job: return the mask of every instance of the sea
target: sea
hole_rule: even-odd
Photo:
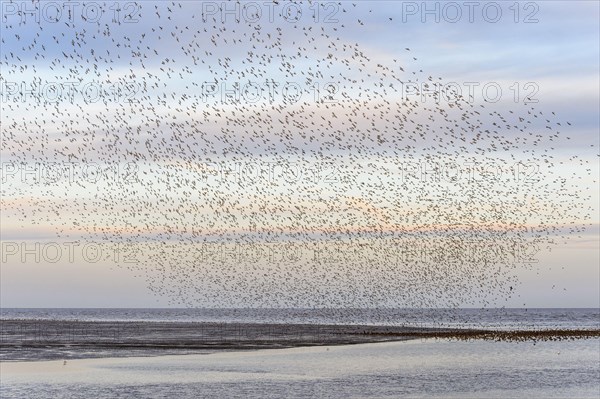
[[[0,362],[0,398],[145,398],[393,398],[600,398],[600,338],[574,340],[506,342],[430,339],[350,345],[240,351],[219,351],[203,354],[116,358],[13,362]],[[1,319],[112,321],[194,321],[201,322],[298,323],[447,326],[504,329],[598,329],[600,324],[600,311],[595,309],[127,309],[2,309]]]
[[[499,329],[503,330],[526,329],[571,329],[600,328],[600,308],[529,308],[415,309],[380,308],[364,309],[333,309],[329,308],[313,309],[246,308],[186,308],[182,309],[166,308],[129,308],[125,309],[113,308],[47,308],[0,308],[0,319],[85,321],[150,322],[272,323],[307,324],[376,325],[434,328],[438,327]]]

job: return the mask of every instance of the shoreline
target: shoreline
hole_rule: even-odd
[[[147,398],[152,397],[210,398],[219,397],[314,397],[329,396],[341,399],[352,397],[381,397],[496,398],[517,397],[542,398],[596,398],[598,389],[597,372],[598,341],[544,342],[539,345],[484,341],[451,341],[444,339],[425,339],[356,345],[286,348],[277,350],[233,351],[220,351],[205,355],[198,354],[76,359],[72,360],[0,362],[4,394],[11,398],[34,397],[39,398],[64,397],[66,392],[76,398],[107,397]],[[439,382],[444,378],[448,381],[441,392]]]
[[[173,355],[180,354],[203,354],[221,351],[242,351],[304,347],[335,346],[434,338],[454,340],[529,341],[566,340],[600,338],[600,329],[555,329],[533,330],[508,330],[406,327],[364,325],[256,323],[172,322],[132,322],[39,320],[3,319],[0,323],[0,361],[7,362],[120,357]]]

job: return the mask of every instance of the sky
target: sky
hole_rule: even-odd
[[[371,2],[227,3],[230,14],[218,9],[221,2],[134,2],[88,3],[87,8],[63,2],[2,2],[0,67],[2,155],[1,307],[134,307],[201,306],[321,307],[420,306],[597,307],[600,300],[598,184],[599,172],[600,5],[594,1],[474,2],[471,8],[463,2]],[[420,95],[439,81],[449,98]],[[450,93],[458,87],[465,99],[457,104]]]

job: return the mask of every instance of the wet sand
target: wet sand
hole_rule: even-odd
[[[474,339],[520,341],[525,340],[555,340],[600,337],[600,330],[574,330],[498,331],[469,329],[429,328],[359,325],[268,324],[250,323],[161,322],[62,321],[44,320],[1,320],[0,325],[0,361],[46,360],[143,356],[209,353],[216,351],[269,349],[311,346],[329,346],[436,338],[464,340]]]
[[[452,341],[445,339],[424,339],[356,345],[303,347],[272,350],[217,351],[207,355],[198,355],[88,359],[42,361],[0,362],[0,373],[2,377],[2,398],[13,399],[82,398],[108,399],[119,398],[137,399],[177,397],[181,399],[214,398],[259,398],[264,399],[325,397],[338,399],[357,398],[531,398],[598,398],[598,339],[534,343],[493,342],[484,340]]]

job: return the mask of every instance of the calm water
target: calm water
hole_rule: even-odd
[[[2,308],[0,312],[0,319],[40,319],[63,320],[104,321],[178,321],[288,323],[394,325],[433,327],[440,326],[509,329],[554,328],[600,328],[600,308],[582,309],[14,309]]]
[[[239,398],[400,398],[404,397],[493,398],[600,398],[600,338],[574,341],[526,342],[507,342],[426,340],[346,346],[281,349],[239,352],[221,352],[197,355],[69,360],[66,366],[62,361],[2,362],[1,397],[6,398]],[[101,321],[201,321],[210,322],[364,324],[480,327],[499,328],[600,328],[600,309],[439,309],[421,310],[399,309],[342,310],[272,309],[1,309],[1,319],[37,319]]]
[[[413,341],[348,346],[283,349],[242,352],[223,352],[204,355],[173,356],[149,358],[74,360],[65,365],[60,361],[48,362],[2,363],[2,398],[196,398],[417,398],[597,398],[600,394],[600,339],[565,342],[514,343],[478,341],[471,342]]]

